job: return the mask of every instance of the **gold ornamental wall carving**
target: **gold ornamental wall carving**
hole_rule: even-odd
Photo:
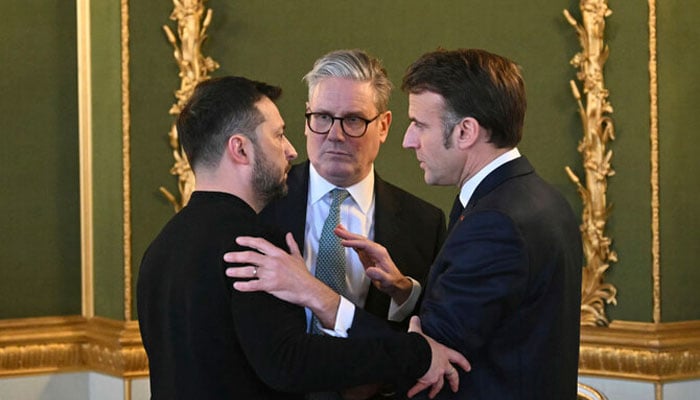
[[[616,304],[616,288],[611,284],[604,281],[605,273],[612,263],[617,261],[617,255],[611,248],[612,241],[605,233],[607,220],[611,211],[606,198],[607,178],[615,174],[610,164],[613,152],[606,147],[609,141],[614,140],[614,126],[610,114],[614,111],[608,100],[608,92],[604,84],[603,68],[609,54],[609,48],[604,42],[605,19],[613,12],[607,7],[607,0],[581,0],[580,7],[583,22],[579,23],[566,9],[564,15],[569,23],[575,28],[582,50],[573,57],[571,64],[578,69],[577,77],[582,85],[583,97],[575,81],[570,81],[572,92],[577,102],[583,129],[583,137],[579,143],[578,150],[582,155],[585,174],[583,181],[567,166],[566,171],[576,186],[583,203],[581,232],[583,241],[585,260],[582,279],[581,325],[607,326],[609,322],[605,313],[605,304]]]
[[[173,0],[174,10],[170,16],[171,20],[177,21],[177,37],[168,25],[163,26],[169,42],[172,44],[174,51],[173,55],[179,67],[180,87],[175,93],[177,100],[168,112],[172,115],[177,116],[199,82],[209,79],[209,73],[219,68],[219,64],[210,57],[203,56],[201,50],[202,45],[207,36],[206,31],[211,21],[212,13],[211,8],[206,10],[203,4],[205,0]],[[174,122],[169,133],[169,141],[175,161],[169,173],[178,177],[179,199],[163,187],[159,188],[173,206],[176,212],[186,205],[194,188],[195,178],[186,156],[179,143],[176,127]]]

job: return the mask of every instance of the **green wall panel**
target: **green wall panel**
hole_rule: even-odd
[[[92,93],[93,183],[94,277],[95,315],[117,319],[123,319],[124,280],[123,268],[123,242],[122,125],[120,21],[120,2],[91,1],[91,12]]]
[[[529,106],[521,151],[532,160],[540,173],[562,191],[577,212],[581,210],[580,199],[563,170],[567,164],[581,175],[580,156],[576,150],[582,129],[568,83],[577,72],[567,63],[579,49],[578,38],[561,14],[566,7],[579,19],[578,0],[488,1],[426,0],[329,2],[317,0],[271,0],[249,1],[208,0],[204,5],[215,10],[204,52],[222,65],[213,75],[239,74],[281,85],[286,92],[279,103],[291,139],[304,159],[303,114],[306,89],[301,79],[318,56],[335,49],[361,47],[382,58],[396,86],[408,64],[424,52],[437,48],[480,47],[505,55],[522,65],[527,87]],[[1,199],[0,231],[2,268],[0,318],[80,314],[80,240],[76,36],[75,1],[4,1],[5,24],[0,29],[0,53],[5,73],[0,80],[2,113],[0,126],[6,145],[0,148],[0,176],[7,193]],[[647,1],[609,1],[613,14],[607,19],[606,40],[612,50],[605,71],[617,137],[610,145],[616,175],[609,179],[608,200],[614,209],[607,229],[620,260],[612,265],[607,279],[618,287],[618,305],[607,308],[611,319],[650,321],[652,317],[648,33],[648,5]],[[692,109],[700,89],[697,77],[700,6],[676,0],[658,2],[659,115],[661,219],[662,321],[699,319],[700,297],[696,295],[700,269],[694,267],[700,255],[695,243],[700,225],[694,170],[700,143],[686,139],[700,117]],[[162,186],[177,194],[176,178],[168,174],[173,160],[167,137],[173,118],[168,113],[179,85],[178,69],[161,26],[177,26],[169,19],[172,2],[164,0],[129,3],[131,194],[132,260],[135,284],[142,252],[174,211],[157,189]],[[94,223],[95,233],[95,302],[97,315],[118,319],[123,318],[123,225],[120,14],[119,2],[92,2]],[[413,153],[400,147],[406,125],[407,96],[397,89],[392,97],[393,127],[376,165],[380,175],[447,210],[457,189],[426,187]]]
[[[0,201],[0,268],[2,275],[0,290],[3,300],[0,304],[0,318],[10,318],[80,314],[80,249],[77,105],[75,1],[40,0],[3,2],[3,22],[0,26],[0,57],[3,72],[0,78],[0,133],[3,143],[0,147],[0,186],[4,189]]]
[[[607,19],[606,38],[610,48],[610,56],[605,69],[605,83],[610,92],[609,99],[614,109],[613,116],[616,138],[608,147],[613,150],[612,166],[616,174],[608,179],[608,204],[613,207],[609,222],[608,236],[613,240],[612,248],[617,252],[619,262],[611,264],[607,279],[618,288],[617,306],[608,308],[610,318],[648,322],[652,320],[651,251],[651,226],[650,155],[648,45],[648,8],[646,1],[614,1],[609,4],[614,13]]]
[[[173,50],[162,28],[165,24],[177,32],[177,24],[169,19],[174,5],[169,1],[142,1],[130,3],[130,31],[131,83],[130,87],[131,107],[131,147],[132,169],[131,173],[132,231],[133,298],[135,311],[135,289],[140,261],[147,246],[173,214],[173,207],[158,190],[161,185],[174,194],[179,194],[177,187],[177,179],[168,173],[174,161],[168,140],[168,133],[175,117],[169,115],[168,111],[176,99],[174,93],[180,83],[179,70],[173,55]]]
[[[553,2],[549,0],[483,2],[450,0],[428,2],[416,0],[332,2],[309,0],[224,1],[210,0],[204,4],[215,11],[203,51],[222,65],[214,76],[238,74],[280,85],[286,90],[279,103],[291,139],[304,159],[303,113],[307,92],[301,79],[317,57],[332,49],[360,47],[382,58],[396,86],[409,63],[425,52],[439,47],[481,47],[508,56],[522,65],[527,87],[529,106],[523,142],[519,147],[534,163],[541,174],[561,190],[579,214],[581,209],[580,199],[563,168],[568,165],[581,175],[581,160],[576,148],[581,135],[581,125],[568,83],[577,72],[568,62],[580,48],[574,29],[566,21],[561,12],[566,8],[579,19],[578,1]],[[648,2],[637,0],[624,2],[610,1],[613,14],[607,19],[606,40],[612,50],[605,71],[617,136],[611,147],[616,175],[609,180],[609,202],[614,206],[607,230],[620,260],[611,267],[608,280],[618,287],[618,305],[607,308],[612,319],[647,321],[652,319],[649,143]],[[162,25],[176,26],[168,19],[173,4],[165,1],[131,3],[131,45],[133,258],[135,277],[144,248],[174,211],[156,189],[161,185],[176,193],[175,178],[168,173],[173,161],[166,137],[173,119],[167,112],[174,100],[173,91],[179,86],[178,69],[172,57],[172,50],[162,31]],[[400,147],[406,125],[407,96],[396,89],[391,102],[395,121],[376,165],[380,175],[447,210],[457,189],[426,187],[413,153]],[[670,297],[669,305],[686,300],[695,285],[680,279],[692,254],[685,245],[693,235],[671,248],[661,264],[677,268],[676,278],[665,283],[675,288],[663,291]],[[662,140],[662,155],[681,150],[686,153],[667,174],[673,174],[690,162],[691,149]],[[674,242],[683,231],[663,224],[664,246]],[[664,192],[684,201],[677,182],[678,191]],[[673,318],[696,318],[696,312],[692,311]],[[672,67],[690,73],[692,64]],[[679,10],[671,10],[663,18],[670,21]],[[675,91],[692,90],[681,81]],[[675,175],[662,175],[662,179],[672,182]],[[666,206],[669,219],[675,203]],[[682,291],[671,296],[678,284]],[[676,124],[686,126],[681,118]]]
[[[582,133],[575,103],[567,82],[575,77],[576,71],[567,63],[579,49],[578,37],[562,16],[564,7],[579,17],[578,2],[529,1],[523,2],[403,1],[398,8],[395,2],[358,1],[345,3],[310,1],[222,2],[210,1],[215,12],[209,51],[222,65],[221,73],[241,74],[281,84],[287,91],[280,105],[293,142],[303,150],[303,105],[307,92],[300,79],[319,55],[336,48],[362,47],[383,59],[394,82],[398,84],[407,65],[421,54],[439,47],[482,47],[508,56],[522,65],[528,91],[529,107],[521,150],[531,159],[543,176],[563,192],[578,212],[582,208],[575,188],[563,171],[568,164],[581,174],[580,157],[575,148]],[[610,201],[625,203],[625,208],[616,209],[610,221],[610,233],[621,257],[609,279],[620,288],[619,305],[609,311],[614,318],[648,320],[651,301],[649,278],[649,171],[637,167],[641,152],[643,161],[648,153],[648,108],[645,41],[646,3],[639,1],[611,7],[619,9],[609,19],[609,42],[613,50],[607,69],[612,102],[616,106],[615,121],[621,137],[612,145],[617,155],[613,163],[619,174],[610,181]],[[406,95],[396,90],[391,104],[395,117],[389,140],[383,147],[376,167],[384,177],[448,210],[457,188],[435,188],[424,185],[412,152],[401,149],[401,141],[406,125]],[[616,229],[622,220],[624,229]]]
[[[700,62],[700,27],[697,22],[700,17],[700,3],[672,0],[659,3],[658,49],[659,55],[658,71],[659,83],[659,112],[662,117],[659,124],[660,168],[660,199],[662,288],[662,321],[700,319],[700,297],[698,293],[700,249],[698,242],[700,235],[700,198],[699,194],[700,182],[698,154],[700,154],[700,143],[697,139],[697,128],[700,124],[700,114],[696,110],[700,88],[698,69]]]

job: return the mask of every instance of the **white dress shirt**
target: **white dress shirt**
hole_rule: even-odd
[[[500,166],[508,162],[521,156],[517,148],[513,148],[493,160],[465,182],[460,191],[460,201],[465,208],[471,198],[471,197],[478,186],[490,173]]]
[[[305,262],[311,273],[315,274],[316,261],[320,236],[332,201],[329,192],[337,187],[325,179],[310,164],[309,188],[307,203],[304,247],[302,250]],[[374,184],[375,180],[373,166],[370,173],[361,181],[349,187],[344,188],[351,194],[340,206],[340,223],[349,231],[374,240],[374,213],[375,207]],[[344,336],[347,329],[351,327],[354,314],[354,306],[364,307],[371,281],[366,275],[362,264],[357,254],[354,250],[346,248],[346,280],[348,291],[346,300],[342,295],[334,331],[324,330],[331,335]],[[400,305],[391,300],[390,308],[387,318],[395,321],[403,319],[411,313],[420,295],[421,289],[420,284],[413,279],[409,278],[414,285],[408,300]],[[311,318],[311,311],[307,309],[307,326]]]

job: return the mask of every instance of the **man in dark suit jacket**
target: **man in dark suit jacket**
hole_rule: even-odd
[[[414,149],[428,185],[457,185],[460,189],[448,228],[448,236],[431,269],[419,314],[424,331],[463,353],[471,362],[473,369],[468,375],[459,371],[462,384],[457,394],[442,390],[439,399],[572,400],[576,399],[579,339],[580,297],[583,253],[580,234],[575,216],[563,196],[538,176],[516,147],[521,138],[526,105],[524,84],[518,66],[505,58],[480,50],[461,49],[453,51],[440,50],[425,54],[409,67],[402,85],[409,94],[409,125],[402,146]],[[366,264],[389,270],[396,268],[385,248],[340,227],[335,230],[347,245],[362,253]],[[279,283],[272,281],[257,283],[262,287],[272,288]],[[259,264],[265,269],[275,266]]]
[[[414,150],[423,170],[426,183],[433,185],[459,185],[460,193],[456,202],[457,209],[450,221],[448,237],[431,270],[420,314],[424,330],[466,354],[474,367],[472,373],[464,374],[459,394],[442,392],[440,398],[479,399],[575,399],[577,388],[581,281],[583,252],[577,220],[569,204],[553,187],[540,178],[515,146],[521,141],[526,102],[524,83],[518,66],[508,59],[481,50],[462,49],[453,51],[436,51],[423,55],[407,69],[402,86],[409,94],[409,117],[412,122],[405,134],[403,146]]]
[[[376,270],[365,271],[357,255],[351,250],[345,250],[344,286],[335,289],[354,304],[405,329],[419,299],[429,266],[437,254],[445,235],[445,217],[440,209],[383,180],[374,171],[373,163],[390,129],[392,115],[388,108],[391,84],[380,61],[359,49],[333,51],[318,59],[309,73],[304,77],[309,87],[305,131],[309,160],[292,168],[288,178],[289,194],[267,206],[261,214],[265,221],[293,233],[303,252],[308,268],[317,275],[316,261],[319,251],[320,236],[330,205],[330,191],[337,188],[346,189],[351,195],[340,205],[341,221],[350,231],[367,236],[388,248],[401,264],[401,270],[384,271]],[[352,398],[364,398],[379,388],[365,387],[354,392]],[[351,316],[341,308],[341,315]],[[311,313],[307,314],[311,325]]]
[[[361,50],[335,50],[318,59],[309,73],[304,78],[309,86],[305,132],[309,161],[292,167],[288,180],[289,192],[287,196],[269,204],[261,214],[265,221],[291,232],[301,248],[310,271],[315,272],[320,232],[328,212],[331,189],[338,188],[349,190],[350,196],[340,205],[341,221],[350,231],[367,236],[390,249],[395,259],[400,260],[402,269],[390,271],[372,270],[366,272],[356,254],[350,250],[345,251],[346,267],[345,278],[347,286],[341,293],[356,305],[382,318],[407,324],[407,318],[415,308],[430,265],[444,240],[445,230],[444,214],[436,207],[382,180],[374,171],[373,165],[382,143],[386,140],[392,119],[388,104],[392,86],[380,61]]]
[[[245,293],[233,289],[233,281],[225,277],[222,255],[229,250],[243,250],[233,242],[239,235],[255,235],[265,237],[279,246],[286,244],[281,235],[262,226],[257,214],[269,200],[284,193],[289,161],[296,157],[296,152],[284,134],[284,122],[273,102],[280,94],[279,88],[237,77],[227,77],[205,81],[199,85],[179,116],[177,126],[181,142],[196,176],[196,186],[188,204],[170,220],[146,251],[139,272],[137,295],[140,329],[149,361],[152,399],[276,399],[303,398],[302,392],[335,389],[378,381],[422,378],[414,390],[433,385],[433,390],[441,388],[445,371],[452,386],[457,383],[450,360],[466,368],[466,361],[458,354],[417,333],[398,333],[388,329],[377,333],[382,321],[359,310],[353,314],[353,339],[307,334],[303,308],[279,300],[265,293]],[[316,288],[309,288],[307,295],[314,299],[323,299],[332,306],[324,309],[311,305],[322,326],[332,331],[337,329],[336,311],[341,300],[338,295],[319,282]],[[303,263],[297,270],[309,275]]]

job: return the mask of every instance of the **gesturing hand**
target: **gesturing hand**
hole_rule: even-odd
[[[453,363],[460,367],[467,372],[471,370],[471,366],[464,356],[458,352],[443,345],[426,335],[422,331],[419,317],[413,316],[410,321],[409,332],[416,332],[425,337],[429,344],[432,352],[432,357],[431,364],[429,369],[408,392],[407,396],[410,398],[430,386],[429,398],[434,398],[442,388],[444,384],[444,379],[446,377],[452,391],[456,393],[459,388],[459,373],[453,365]]]
[[[336,235],[340,237],[342,246],[353,248],[358,255],[363,265],[366,274],[372,281],[376,288],[390,295],[397,304],[401,304],[409,297],[413,284],[396,266],[385,248],[361,235],[355,234],[349,231],[343,225],[338,225],[334,231]]]

